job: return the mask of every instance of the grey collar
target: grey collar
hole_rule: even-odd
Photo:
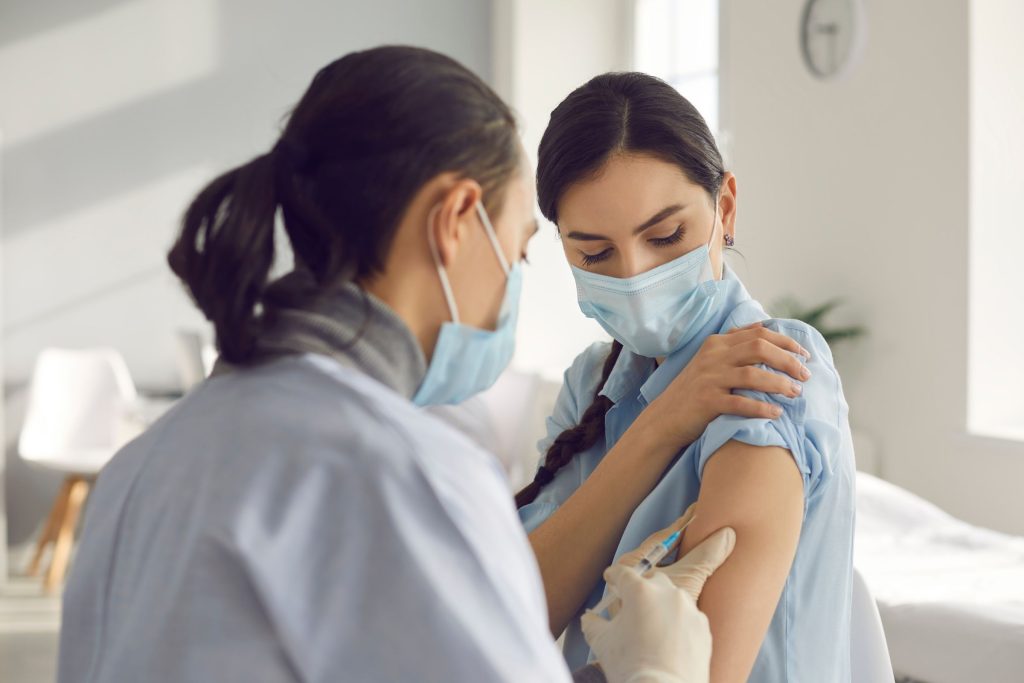
[[[325,355],[356,368],[405,397],[411,398],[420,386],[426,373],[427,365],[422,349],[409,328],[389,306],[369,292],[351,282],[318,295],[314,300],[295,307],[268,307],[267,321],[257,343],[257,360],[268,360],[285,355],[311,353]]]

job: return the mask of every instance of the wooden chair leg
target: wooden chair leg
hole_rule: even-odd
[[[62,585],[65,576],[73,545],[75,532],[81,509],[90,488],[89,480],[79,477],[74,477],[72,481],[67,504],[55,541],[52,560],[44,581],[44,589],[48,592],[53,592]]]
[[[38,574],[42,558],[48,545],[55,540],[61,521],[64,515],[71,489],[73,477],[69,477],[64,480],[58,493],[54,500],[46,522],[37,542],[35,553],[26,571],[27,576],[34,576]]]

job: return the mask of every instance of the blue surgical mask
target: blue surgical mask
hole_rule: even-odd
[[[452,320],[442,324],[438,339],[424,379],[412,401],[421,406],[459,403],[490,387],[507,367],[513,355],[522,275],[519,262],[510,266],[501,248],[492,224],[482,204],[478,203],[476,208],[478,215],[507,279],[496,330],[490,331],[461,323],[449,279],[440,259],[432,231],[427,233],[430,246]]]
[[[709,245],[705,245],[653,269],[629,278],[618,278],[592,273],[573,266],[572,272],[576,282],[579,305],[584,315],[595,320],[625,348],[641,356],[653,358],[667,356],[689,343],[714,316],[720,282],[714,278]]]

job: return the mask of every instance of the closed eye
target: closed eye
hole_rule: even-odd
[[[607,248],[601,252],[592,255],[584,253],[581,256],[582,263],[588,266],[605,260],[610,257],[612,249],[611,248]]]
[[[665,237],[657,238],[652,238],[648,241],[654,245],[660,247],[668,246],[679,242],[683,239],[685,232],[683,225],[681,223],[673,233]]]

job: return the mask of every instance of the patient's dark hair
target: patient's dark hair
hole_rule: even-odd
[[[610,73],[596,77],[574,91],[554,109],[539,146],[537,181],[538,200],[544,216],[557,225],[559,203],[565,192],[573,184],[595,177],[611,157],[618,154],[649,155],[677,166],[689,180],[703,188],[713,203],[717,199],[726,171],[714,138],[702,116],[678,91],[660,79],[641,73]],[[558,470],[579,453],[593,446],[604,433],[604,419],[613,402],[599,394],[621,351],[621,343],[614,341],[591,403],[576,426],[561,433],[550,447],[532,483],[517,494],[515,503],[521,507],[533,501]]]
[[[383,47],[347,55],[320,70],[290,115],[274,149],[216,178],[197,195],[186,211],[179,236],[168,255],[169,266],[184,283],[196,304],[214,325],[220,354],[232,364],[252,360],[265,308],[275,305],[273,291],[268,292],[268,277],[274,261],[275,219],[279,206],[298,269],[311,276],[315,290],[343,281],[365,279],[382,270],[399,222],[413,196],[429,180],[446,171],[476,180],[483,187],[486,207],[492,216],[500,211],[505,185],[521,163],[519,139],[512,111],[481,79],[452,59],[428,50],[409,47]]]

